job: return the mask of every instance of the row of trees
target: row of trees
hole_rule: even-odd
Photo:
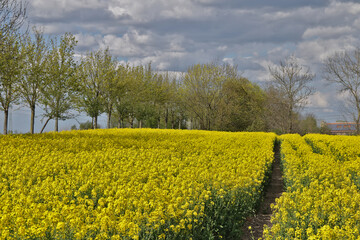
[[[99,116],[104,113],[108,116],[107,127],[136,127],[181,128],[234,131],[275,131],[282,133],[317,131],[315,118],[311,115],[304,117],[300,116],[299,111],[313,91],[309,86],[314,77],[309,68],[302,66],[294,56],[288,57],[277,65],[269,67],[271,83],[263,89],[239,75],[237,67],[226,64],[213,63],[192,65],[185,73],[175,75],[153,71],[150,64],[143,66],[121,65],[111,54],[108,49],[102,49],[88,53],[75,61],[75,48],[77,43],[74,36],[68,32],[59,38],[45,39],[41,31],[35,28],[31,33],[20,31],[26,16],[26,5],[14,0],[0,0],[0,104],[4,114],[4,134],[7,134],[9,109],[12,104],[24,104],[31,110],[30,132],[34,134],[35,110],[38,105],[44,109],[43,117],[47,119],[40,133],[51,119],[55,120],[55,131],[58,131],[58,121],[75,117],[77,113],[84,112],[92,119],[91,128],[97,128]],[[349,101],[354,107],[354,117],[360,133],[360,50],[350,52],[338,53],[328,58],[324,65],[326,79],[339,84],[341,91],[349,92]]]
[[[6,50],[1,52],[0,75],[1,79],[0,100],[4,116],[4,134],[7,133],[8,112],[11,104],[24,104],[31,110],[30,132],[34,133],[35,111],[37,106],[41,106],[45,112],[42,116],[47,119],[41,131],[43,131],[50,119],[56,120],[54,131],[58,131],[58,121],[75,117],[77,112],[84,112],[92,119],[90,128],[97,128],[99,116],[104,113],[108,116],[107,127],[137,127],[182,128],[235,131],[263,131],[276,129],[281,132],[292,132],[296,114],[296,109],[309,94],[309,91],[303,91],[313,76],[307,72],[302,73],[302,67],[296,64],[296,58],[290,58],[276,68],[270,69],[273,76],[277,76],[273,84],[266,91],[239,75],[236,66],[215,63],[199,64],[190,67],[187,72],[180,75],[153,71],[150,64],[142,66],[121,65],[106,49],[90,52],[76,61],[74,57],[76,42],[75,37],[68,33],[57,39],[45,39],[41,31],[34,29],[31,36],[8,35],[4,40]],[[280,82],[288,77],[290,82]],[[291,84],[293,90],[285,89]],[[297,77],[289,78],[290,74]],[[294,72],[287,72],[290,68]],[[283,116],[280,120],[275,118]]]
[[[5,118],[4,125],[4,134],[7,133],[8,112],[11,104],[25,104],[31,111],[30,132],[34,133],[35,112],[36,106],[41,106],[46,112],[42,115],[47,119],[40,133],[51,119],[55,120],[55,131],[58,131],[58,121],[75,117],[77,112],[84,112],[92,119],[91,128],[97,128],[99,116],[104,113],[108,116],[107,127],[136,127],[183,128],[234,131],[276,131],[280,133],[318,131],[314,116],[301,117],[298,113],[313,90],[309,85],[314,76],[309,69],[299,64],[295,57],[290,57],[268,69],[273,80],[264,90],[239,75],[236,66],[214,63],[193,65],[182,75],[154,72],[150,65],[144,66],[121,65],[110,53],[108,49],[90,52],[76,61],[74,57],[76,42],[75,37],[68,33],[57,39],[45,39],[39,30],[35,29],[32,36],[9,35],[4,41],[7,48],[1,52],[0,74],[1,78],[0,101]]]

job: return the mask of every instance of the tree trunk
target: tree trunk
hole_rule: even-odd
[[[98,123],[97,125],[98,119],[98,118],[96,115],[94,118],[94,124],[93,129],[97,129],[98,127]]]
[[[41,130],[40,133],[42,133],[45,128],[47,124],[50,120],[52,118],[48,118]]]
[[[118,128],[121,128],[121,117],[119,117],[118,122]]]
[[[360,102],[357,97],[355,97],[357,105],[357,117],[355,118],[356,130],[356,135],[360,135]]]
[[[158,125],[159,126],[157,126],[159,130],[160,128],[160,116],[157,121]]]
[[[165,129],[167,129],[168,119],[168,114],[169,116],[168,110],[166,107],[165,114]]]
[[[360,135],[360,110],[358,110],[358,115],[356,119],[356,124],[355,122],[356,126],[356,135]]]
[[[142,126],[142,120],[139,120],[139,127],[141,130]]]
[[[133,128],[134,126],[133,127],[134,123],[134,119],[131,115],[129,120],[130,124],[130,128]]]
[[[181,128],[181,119],[179,119],[179,131]]]
[[[58,132],[58,117],[56,117],[55,120],[55,132]]]
[[[8,132],[8,111],[9,111],[7,107],[5,110],[4,108],[4,128],[3,133],[5,136]]]
[[[108,116],[107,123],[107,127],[108,129],[111,128],[111,119],[112,111],[109,111]]]
[[[293,129],[293,125],[292,112],[292,108],[290,108],[289,111],[289,126],[288,133],[292,133]]]
[[[34,134],[34,130],[35,114],[35,105],[33,105],[30,107],[31,111],[31,116],[30,129],[30,133],[33,134]]]

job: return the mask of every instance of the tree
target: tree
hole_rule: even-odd
[[[180,88],[180,84],[177,80],[176,76],[168,72],[163,72],[165,73],[158,74],[159,79],[156,82],[155,86],[159,86],[157,97],[156,97],[159,108],[158,109],[158,117],[162,117],[164,120],[164,127],[168,129],[169,125],[172,129],[176,128],[176,127],[180,129],[182,124],[182,120],[184,120],[185,110],[181,107]],[[158,120],[158,128],[160,124]]]
[[[0,98],[2,109],[4,112],[4,134],[7,134],[8,115],[10,104],[17,100],[18,100],[18,93],[16,85],[20,76],[22,56],[20,42],[19,30],[25,21],[26,17],[26,5],[24,2],[15,0],[0,0],[0,91],[1,95]]]
[[[221,103],[224,98],[222,87],[224,83],[229,77],[233,77],[234,71],[229,71],[230,65],[217,65],[214,63],[209,64],[198,64],[189,68],[183,79],[184,95],[184,102],[188,111],[193,118],[194,119],[199,122],[200,129],[209,130],[213,128],[216,118],[220,110]]]
[[[323,134],[327,134],[329,135],[331,134],[331,130],[326,123],[327,122],[322,121],[320,125],[319,132],[319,133]]]
[[[148,119],[149,119],[155,115],[156,110],[154,107],[154,99],[152,99],[152,93],[155,89],[152,88],[152,84],[156,75],[154,73],[152,69],[151,62],[146,66],[141,66],[137,69],[136,76],[131,85],[131,97],[133,109],[133,113],[132,114],[138,122],[138,127],[141,128],[143,127],[143,123]],[[133,120],[131,117],[131,121]]]
[[[115,114],[118,120],[117,127],[124,127],[126,119],[129,123],[131,128],[134,127],[134,122],[136,118],[139,123],[139,127],[141,127],[143,118],[147,115],[144,107],[148,102],[148,93],[145,91],[146,87],[144,75],[144,66],[139,66],[119,65],[116,71],[116,90],[114,106]]]
[[[299,64],[297,59],[293,56],[291,56],[282,61],[280,61],[279,65],[273,66],[269,66],[269,70],[272,80],[272,84],[273,88],[277,90],[283,96],[286,101],[287,117],[288,124],[287,132],[292,134],[294,123],[294,112],[298,109],[305,105],[308,97],[312,94],[313,90],[309,85],[315,76],[311,73],[309,68]]]
[[[26,3],[22,1],[16,0],[0,0],[0,45],[2,45],[1,43],[3,42],[5,38],[10,36],[17,32],[21,27],[24,23],[26,19]]]
[[[167,111],[166,109],[168,116],[169,114],[169,120],[171,124],[171,128],[174,129],[176,128],[181,129],[184,122],[186,121],[187,117],[183,99],[182,100],[181,83],[175,78],[177,77],[173,77],[170,83],[170,88],[169,90],[170,98],[167,104],[166,103]],[[167,122],[167,120],[164,121]]]
[[[115,113],[117,120],[117,127],[120,128],[124,127],[124,122],[125,118],[127,118],[130,112],[130,108],[129,108],[131,101],[131,100],[129,96],[131,92],[131,89],[129,85],[132,81],[133,69],[128,65],[119,65],[116,70],[116,84],[115,86],[116,92],[114,100],[114,107]]]
[[[9,35],[2,39],[2,51],[0,51],[0,101],[1,107],[4,112],[4,127],[3,133],[7,135],[8,127],[8,117],[10,105],[15,102],[18,102],[19,97],[18,84],[21,77],[21,71],[23,63],[23,57],[24,55],[21,48],[20,39],[18,35]]]
[[[118,64],[118,63],[111,55],[108,48],[104,50],[102,57],[102,64],[103,80],[102,89],[101,89],[104,105],[104,110],[106,114],[107,112],[107,128],[111,128],[111,118],[114,108],[114,104],[115,104],[118,87],[116,72],[117,73],[116,69]]]
[[[71,111],[74,100],[75,91],[78,89],[75,73],[76,68],[74,60],[74,49],[77,43],[74,36],[69,33],[67,33],[60,38],[60,42],[59,45],[56,39],[51,39],[51,48],[46,59],[46,76],[45,83],[40,87],[41,95],[40,102],[44,105],[45,109],[44,117],[48,118],[41,131],[42,132],[50,119],[55,119],[55,131],[58,131],[58,121],[67,119],[73,117]]]
[[[161,118],[164,118],[164,124],[165,128],[167,128],[168,120],[168,110],[167,106],[169,105],[170,100],[173,95],[171,91],[170,80],[169,74],[167,73],[157,73],[159,74],[154,74],[152,78],[149,86],[152,91],[150,91],[150,100],[153,105],[153,115],[155,118],[157,126],[157,128],[160,128],[161,124]]]
[[[108,49],[103,50],[105,51],[100,50],[90,53],[83,59],[78,71],[80,82],[79,106],[81,110],[86,112],[92,119],[93,124],[93,128],[97,128],[97,119],[104,111],[108,113],[108,122],[107,127],[110,128],[110,121],[113,108],[116,91],[115,73],[116,67],[116,63],[111,56]]]
[[[229,79],[224,83],[222,91],[225,97],[224,98],[223,106],[221,107],[222,111],[221,118],[219,120],[217,128],[220,130],[235,131],[264,131],[265,126],[264,113],[265,93],[256,85],[251,83],[248,79],[241,77],[234,77]]]
[[[338,52],[328,58],[325,62],[324,67],[325,79],[330,82],[338,85],[340,92],[348,93],[349,95],[348,102],[353,110],[352,112],[353,118],[356,124],[356,133],[360,135],[360,47],[352,51]]]
[[[40,88],[44,83],[46,76],[46,70],[45,72],[46,62],[47,46],[44,39],[42,32],[35,28],[34,29],[34,40],[32,40],[30,36],[26,37],[23,42],[23,47],[26,53],[25,58],[25,63],[22,75],[23,75],[19,83],[19,91],[24,102],[30,108],[31,112],[30,129],[30,133],[34,134],[35,113],[35,109],[37,104],[40,97]]]
[[[310,133],[319,133],[320,131],[319,127],[317,125],[317,121],[314,115],[312,114],[307,114],[306,116],[301,119],[299,124],[300,130],[300,134],[303,135]]]
[[[265,114],[266,130],[269,131],[275,132],[278,134],[282,134],[288,132],[288,107],[287,100],[281,92],[277,89],[270,85],[269,87],[265,89],[265,102],[264,106],[265,110]],[[296,114],[292,114],[292,117],[296,116]],[[294,119],[293,122],[294,124]]]
[[[80,130],[84,130],[93,129],[93,123],[89,121],[87,121],[83,123],[80,123],[79,128]],[[100,124],[99,126],[98,124],[97,128],[101,128]]]

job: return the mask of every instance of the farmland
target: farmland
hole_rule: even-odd
[[[281,136],[282,142],[282,162],[286,191],[277,201],[272,219],[273,226],[264,230],[265,239],[359,239],[360,235],[360,137],[347,136],[331,136],[310,134],[303,137],[296,135],[287,135]]]
[[[360,239],[360,138],[356,137],[310,134],[303,136],[292,134],[277,136],[272,133],[235,133],[203,131],[136,129],[110,129],[100,130],[74,131],[31,135],[9,135],[0,137],[0,239],[240,239],[242,227],[249,216],[255,214],[271,171],[274,155],[274,142],[281,140],[281,165],[283,172],[285,191],[273,206],[272,225],[264,227],[263,239]]]
[[[114,130],[101,130],[77,131],[31,135],[10,135],[0,137],[0,219],[1,239],[180,239],[231,239],[239,235],[240,227],[248,215],[253,214],[258,203],[273,160],[273,149],[276,135],[271,133],[237,133],[140,129]]]

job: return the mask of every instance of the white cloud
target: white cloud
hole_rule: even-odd
[[[225,45],[220,45],[222,46],[218,46],[217,49],[217,50],[221,51],[225,51],[229,48]]]
[[[318,91],[317,90],[314,94],[309,97],[308,102],[309,103],[308,106],[310,107],[314,107],[327,108],[329,106],[328,97],[327,95]]]
[[[325,14],[333,16],[345,14],[351,14],[355,15],[360,13],[360,3],[352,2],[342,2],[335,0],[331,0],[331,2],[329,6],[325,8],[324,13],[325,11]]]
[[[127,10],[123,8],[119,7],[115,7],[109,6],[108,8],[111,13],[116,17],[121,17],[129,15]]]
[[[78,42],[78,44],[77,46],[84,49],[88,49],[95,48],[98,46],[102,39],[102,36],[100,35],[95,35],[95,36],[84,33],[77,33],[79,34],[75,34],[75,37]]]
[[[348,26],[336,27],[330,27],[332,26],[327,27],[319,26],[321,27],[317,27],[309,28],[304,32],[303,37],[305,39],[316,37],[319,37],[323,39],[326,38],[332,38],[345,37],[343,36],[352,33],[353,31],[352,27]]]
[[[321,38],[313,40],[304,41],[299,43],[296,50],[297,55],[305,59],[312,64],[316,63],[319,64],[323,62],[327,58],[332,55],[336,52],[340,51],[351,50],[360,44],[360,41],[354,36],[347,35],[349,36],[344,36],[339,38],[329,39],[321,39]]]
[[[222,60],[223,62],[232,66],[234,65],[234,59],[232,58],[223,58]]]
[[[58,17],[63,16],[64,12],[68,12],[81,9],[94,9],[103,8],[107,1],[105,0],[75,0],[77,1],[71,0],[34,0],[30,1],[29,0],[31,13],[41,17]]]
[[[346,91],[344,92],[338,92],[335,97],[336,97],[336,99],[344,102],[348,101],[348,100],[350,97],[350,93]]]
[[[272,20],[271,21],[284,19],[289,17],[293,14],[290,12],[276,11],[278,12],[267,13],[263,15],[264,18],[268,20]]]

